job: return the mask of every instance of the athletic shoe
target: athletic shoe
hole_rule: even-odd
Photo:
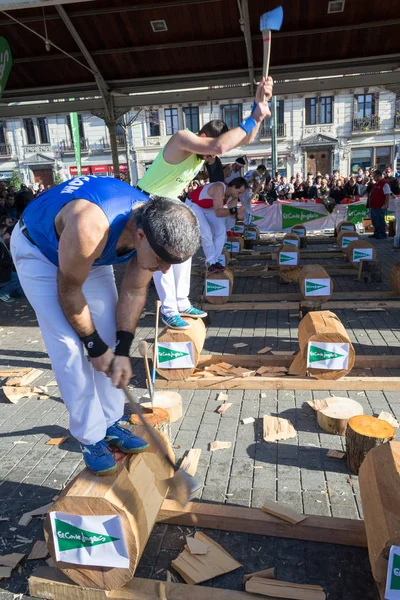
[[[198,309],[191,305],[189,308],[181,312],[180,311],[180,316],[188,316],[194,318],[203,318],[207,317],[207,313],[199,309]]]
[[[118,467],[116,462],[110,451],[105,441],[102,440],[94,444],[88,445],[81,444],[80,445],[86,467],[95,474],[100,475],[107,475],[116,471]]]
[[[117,421],[107,429],[106,433],[105,442],[120,449],[122,451],[128,454],[140,453],[148,449],[150,445],[146,441],[132,433],[130,429],[123,427]]]
[[[215,262],[215,266],[220,270],[218,271],[223,272],[225,270],[225,266],[220,263],[221,262],[217,262],[216,264]]]
[[[210,265],[207,269],[209,273],[217,273],[221,272],[221,269],[216,265],[220,263],[216,263],[211,265]]]
[[[168,317],[164,316],[166,315],[162,315],[162,320],[164,324],[173,329],[185,330],[190,328],[190,324],[183,320],[179,314]]]
[[[14,301],[14,300],[9,294],[3,293],[4,294],[0,294],[0,300],[4,301],[2,302],[10,303]]]

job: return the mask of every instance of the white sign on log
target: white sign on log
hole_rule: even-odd
[[[344,248],[345,248],[351,243],[358,240],[358,236],[355,236],[348,235],[344,236],[343,236],[341,240],[341,247]]]
[[[157,347],[158,348],[157,363],[160,368],[165,369],[192,368],[195,366],[194,361],[192,342],[158,342]]]
[[[300,237],[305,237],[306,234],[304,229],[300,228],[301,229],[292,229],[292,233]]]
[[[298,253],[296,252],[280,252],[279,257],[279,264],[282,265],[297,265],[298,263]]]
[[[344,225],[340,227],[340,231],[353,231],[355,230],[354,226],[348,225]]]
[[[220,279],[216,280],[210,279],[206,279],[206,291],[205,295],[208,296],[225,296],[225,297],[230,295],[230,279]]]
[[[233,232],[238,233],[243,233],[244,231],[244,225],[235,225],[232,230]]]
[[[257,232],[254,230],[246,230],[244,234],[244,239],[247,240],[257,240]]]
[[[319,278],[317,279],[305,279],[305,296],[330,296],[330,278]]]
[[[53,511],[50,516],[55,552],[57,561],[62,561],[74,564],[103,567],[129,568],[130,560],[126,544],[121,518],[117,515],[102,515],[90,516],[76,515]]]
[[[226,267],[226,258],[225,254],[221,254],[218,258],[217,262],[219,262],[222,266]]]
[[[353,261],[354,263],[359,262],[365,260],[372,260],[373,256],[372,257],[373,249],[374,248],[354,248],[353,251]]]
[[[349,343],[335,343],[313,342],[308,342],[307,363],[307,367],[321,369],[336,370],[347,369],[348,365],[349,351]]]
[[[241,248],[240,243],[236,241],[230,241],[226,242],[224,247],[230,252],[235,253],[236,253],[240,252]]]
[[[388,569],[387,574],[385,594],[385,600],[400,600],[400,547],[392,545],[390,549],[388,564]]]
[[[292,245],[298,247],[299,245],[299,240],[295,239],[286,238],[285,237],[283,241],[284,245]]]

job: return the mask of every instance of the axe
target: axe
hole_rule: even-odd
[[[271,40],[271,31],[279,31],[282,25],[283,19],[283,12],[282,5],[261,15],[260,20],[260,28],[263,40],[263,77],[267,78],[269,71]]]

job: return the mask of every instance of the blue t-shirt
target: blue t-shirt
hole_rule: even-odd
[[[100,257],[93,262],[94,266],[111,265],[128,261],[136,254],[136,249],[122,256],[117,256],[116,249],[118,241],[135,205],[149,200],[148,196],[135,188],[117,179],[110,177],[80,176],[61,184],[41,194],[28,205],[23,214],[23,220],[30,237],[40,250],[54,265],[58,266],[58,250],[59,242],[55,227],[55,218],[62,208],[71,201],[77,199],[85,199],[99,206],[103,211],[109,222],[109,229],[107,243]]]

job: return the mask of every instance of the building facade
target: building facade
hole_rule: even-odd
[[[334,90],[330,92],[277,96],[278,167],[280,172],[289,176],[297,172],[330,173],[337,168],[343,176],[373,166],[384,168],[387,164],[397,167],[397,146],[400,141],[400,104],[397,96],[383,88],[372,87],[347,90]],[[132,111],[124,121],[134,123],[127,128],[119,127],[117,134],[121,172],[130,172],[133,182],[137,181],[153,161],[161,148],[176,131],[185,127],[196,132],[210,119],[222,119],[233,128],[251,112],[252,99],[240,97],[240,86],[238,96],[235,100],[167,105],[159,104]],[[68,115],[54,115],[47,117],[29,117],[0,120],[0,178],[7,178],[15,168],[27,182],[42,182],[46,185],[52,182],[56,173],[64,180],[77,173]],[[88,113],[79,114],[83,174],[109,175],[113,174],[108,132],[103,120]],[[262,124],[255,142],[245,147],[239,147],[221,158],[228,164],[239,155],[247,155],[250,167],[263,163],[271,170],[271,123],[267,121]]]

